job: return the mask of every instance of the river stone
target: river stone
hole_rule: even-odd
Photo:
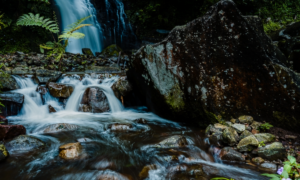
[[[128,131],[132,129],[132,125],[130,124],[123,124],[115,123],[117,124],[113,124],[109,127],[111,131],[120,131],[118,132],[122,131],[120,132],[124,131],[124,132]]]
[[[232,122],[228,121],[225,122],[226,126],[230,127],[234,124]]]
[[[235,129],[237,132],[238,133],[243,133],[241,132],[245,131],[246,128],[244,124],[233,124],[231,127]]]
[[[119,56],[119,52],[120,52],[124,51],[118,46],[119,45],[113,44],[109,46],[104,49],[101,53],[101,55],[105,56],[106,57],[118,56],[117,57]]]
[[[222,132],[221,129],[218,129],[213,126],[214,125],[210,125],[206,128],[205,133],[205,135],[208,136],[213,133],[218,132]]]
[[[47,86],[38,86],[36,90],[37,93],[38,91],[41,95],[45,95],[48,91],[46,87]]]
[[[216,129],[220,129],[223,130],[227,128],[228,127],[219,123],[215,123],[217,124],[214,124],[214,126]]]
[[[254,115],[259,115],[261,119],[265,119],[270,122],[284,128],[289,128],[297,131],[300,124],[300,112],[300,76],[286,66],[286,58],[278,49],[264,32],[261,19],[253,16],[243,16],[237,8],[234,2],[230,0],[221,0],[209,9],[205,15],[190,22],[185,25],[175,27],[163,41],[155,44],[142,46],[132,57],[128,77],[140,98],[152,111],[165,118],[180,121],[189,121],[205,127],[211,123],[217,122],[217,115],[221,114],[225,117],[236,116],[249,112]],[[280,118],[273,118],[273,113],[278,110],[286,116],[292,116],[287,123]]]
[[[230,147],[225,147],[221,150],[220,154],[220,158],[223,160],[232,161],[245,161],[245,156],[239,152],[238,152],[234,150]]]
[[[1,94],[0,93],[0,98],[2,103],[4,106],[5,107],[0,106],[0,115],[5,116],[11,116],[18,115],[18,114],[22,108],[24,100],[24,95],[19,93],[10,92],[6,92]]]
[[[50,105],[48,105],[49,113],[55,113],[56,112],[55,108]]]
[[[1,76],[0,81],[2,85],[2,90],[6,90],[6,91],[19,89],[20,88],[15,79],[11,76],[7,77],[2,77]]]
[[[149,175],[149,171],[152,170],[156,170],[157,168],[158,167],[154,164],[152,165],[148,165],[143,167],[143,168],[139,174],[139,178],[142,180],[147,178]]]
[[[222,137],[223,137],[223,141],[229,145],[232,146],[236,144],[238,142],[239,138],[239,137],[236,131],[231,127],[227,127],[223,132]]]
[[[59,83],[55,83],[51,82],[47,84],[47,86],[51,95],[54,97],[59,98],[66,98],[70,97],[74,89],[75,88],[71,85]]]
[[[7,151],[5,146],[3,145],[5,144],[0,143],[0,162],[7,158],[8,156],[8,151]]]
[[[122,73],[121,69],[118,67],[113,67],[101,66],[89,65],[91,66],[87,66],[85,72],[86,73],[91,73],[104,74],[108,73],[113,74],[117,73],[116,74]]]
[[[179,135],[176,135],[172,136],[160,142],[160,143],[154,146],[159,147],[167,148],[170,147],[172,148],[177,147],[184,147],[189,144],[186,138],[186,137]]]
[[[3,140],[3,139],[5,140],[14,138],[20,135],[24,135],[26,134],[26,130],[24,126],[20,125],[0,125],[0,139]]]
[[[62,74],[62,72],[58,71],[51,70],[39,69],[35,71],[37,72],[36,73],[34,77],[38,84],[45,84],[49,82],[56,82]]]
[[[274,142],[276,138],[275,137],[274,135],[267,133],[259,133],[254,135],[258,141],[258,142],[262,142],[262,140],[265,144],[266,143]]]
[[[59,147],[59,152],[60,150],[59,156],[64,159],[73,159],[78,158],[82,150],[82,146],[81,146],[80,142],[76,142],[78,143],[71,143],[63,145]]]
[[[115,95],[119,100],[124,101],[124,97],[126,100],[126,96],[132,91],[132,87],[130,83],[129,82],[126,77],[121,77],[111,86],[113,87],[111,87]]]
[[[246,130],[240,135],[240,139],[244,139],[244,138],[249,136],[254,134],[252,134],[252,133],[247,130]]]
[[[257,127],[260,127],[262,123],[255,121],[253,121],[253,123],[251,125],[252,128],[256,130],[259,128]]]
[[[6,143],[6,147],[9,152],[18,151],[30,151],[35,150],[39,148],[43,148],[45,145],[45,143],[39,139],[35,137],[26,135],[21,135]]]
[[[43,131],[45,133],[55,133],[63,131],[73,131],[78,129],[79,127],[79,126],[71,124],[63,123],[58,123],[60,124],[55,124],[47,126]]]
[[[1,102],[6,101],[12,102],[14,103],[23,104],[24,100],[24,95],[19,93],[10,92],[6,92],[1,94],[0,95]]]
[[[238,151],[244,152],[251,151],[256,148],[259,144],[258,140],[256,139],[254,135],[250,135],[250,136],[244,138],[238,143],[237,147]]]
[[[90,110],[89,112],[95,113],[99,113],[106,112],[110,110],[109,104],[106,96],[102,90],[100,88],[96,87],[89,87],[91,88],[87,88],[83,95],[81,102],[81,106],[83,105],[87,105],[88,107],[84,109],[87,110],[85,111]]]
[[[143,118],[140,118],[133,121],[134,122],[140,124],[147,124],[147,120]]]
[[[209,138],[210,145],[211,144],[216,146],[220,146],[221,142],[222,144],[223,139],[222,132],[218,131],[220,132],[216,132],[212,134]]]
[[[240,123],[244,123],[251,124],[253,121],[253,117],[244,115],[245,116],[240,116],[238,119]]]
[[[260,157],[255,157],[257,158],[252,158],[252,162],[256,164],[260,164],[264,162],[265,160],[264,159]]]
[[[277,168],[277,165],[273,163],[267,162],[263,162],[265,163],[260,164],[259,169],[264,171],[275,172],[276,172]]]
[[[263,147],[259,147],[258,150],[258,155],[263,158],[269,160],[279,160],[277,159],[283,160],[286,156],[286,150],[283,146],[282,143],[278,142],[274,142],[274,143],[267,145]]]

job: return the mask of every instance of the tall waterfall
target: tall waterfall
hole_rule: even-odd
[[[97,20],[96,14],[96,10],[89,0],[54,0],[56,5],[59,10],[61,21],[61,30],[63,31],[69,27],[67,26],[75,22],[80,19],[90,15],[93,16],[82,23],[87,24],[92,24],[92,26],[82,28],[78,32],[84,33],[86,36],[82,39],[70,39],[69,44],[66,50],[67,52],[76,53],[82,53],[82,48],[90,48],[93,52],[93,53],[97,52],[101,52],[103,48],[102,41],[103,36],[102,34],[101,27]]]

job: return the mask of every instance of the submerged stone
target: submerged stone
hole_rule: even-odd
[[[220,153],[220,157],[222,160],[233,161],[245,161],[245,156],[239,152],[238,152],[234,150],[230,147],[226,147],[222,149]]]
[[[184,146],[189,145],[188,141],[187,141],[186,137],[179,135],[175,135],[173,136],[168,138],[160,142],[160,143],[154,146],[164,148],[172,147],[170,148],[179,147],[186,147]]]
[[[79,126],[71,124],[63,123],[58,123],[60,124],[55,124],[47,126],[43,131],[45,133],[55,133],[63,131],[73,131],[78,129],[79,127]]]
[[[76,142],[78,143],[71,143],[63,145],[59,147],[59,152],[60,150],[59,156],[64,159],[73,159],[78,158],[82,150],[82,146],[81,146],[80,142]]]
[[[21,151],[21,152],[25,151],[29,151],[36,150],[45,146],[45,143],[39,139],[35,137],[26,135],[21,135],[6,143],[6,147],[9,152],[17,151]]]

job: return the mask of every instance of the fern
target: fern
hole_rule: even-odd
[[[4,15],[5,14],[0,14],[0,31],[2,29],[2,25],[5,29],[6,25],[2,20],[2,19]]]
[[[57,23],[55,21],[51,21],[49,18],[45,19],[38,14],[34,15],[33,13],[28,13],[30,14],[25,14],[20,17],[17,21],[17,25],[26,26],[37,26],[42,27],[48,30],[53,33],[58,33],[59,31],[59,29]]]

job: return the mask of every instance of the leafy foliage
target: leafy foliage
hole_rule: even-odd
[[[261,125],[258,127],[259,130],[264,132],[268,130],[274,126],[268,123],[265,123]]]
[[[284,178],[286,179],[291,178],[296,180],[300,180],[300,172],[299,167],[300,169],[300,164],[297,163],[295,157],[291,156],[288,156],[288,161],[284,162],[284,167],[279,169],[277,172],[279,174],[270,174],[266,173],[261,175],[266,176],[272,178],[269,180],[280,180]]]
[[[265,145],[264,141],[263,141],[259,142],[258,148],[259,147],[264,147]]]
[[[3,65],[4,66],[2,62],[0,65],[0,78],[4,78],[8,76],[8,74],[2,70]],[[2,85],[0,80],[0,92],[1,94]],[[4,106],[0,101],[0,106],[4,107]],[[1,102],[1,98],[0,100]],[[1,110],[0,112],[1,114]]]
[[[4,29],[7,25],[3,22],[2,17],[3,19],[4,14],[0,14],[0,31],[3,27]],[[1,13],[1,12],[0,11],[0,13]]]

